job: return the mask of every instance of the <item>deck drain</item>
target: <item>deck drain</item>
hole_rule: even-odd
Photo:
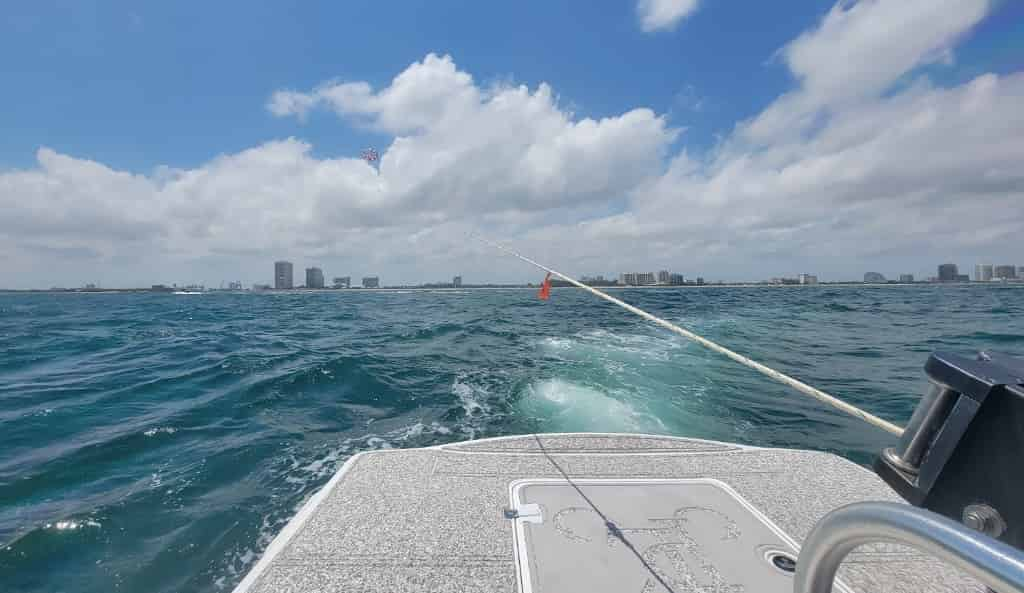
[[[767,554],[767,559],[780,571],[791,574],[795,572],[797,559],[786,553],[782,552],[772,551]]]

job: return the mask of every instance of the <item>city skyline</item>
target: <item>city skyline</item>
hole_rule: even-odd
[[[936,263],[930,273],[880,273],[874,270],[866,271],[856,277],[836,277],[820,273],[801,272],[755,278],[727,279],[700,273],[684,274],[655,266],[646,271],[636,271],[599,274],[589,273],[569,274],[578,280],[625,285],[680,285],[721,283],[752,284],[790,283],[794,284],[844,283],[930,282],[934,281],[957,282],[978,282],[978,271],[990,270],[982,281],[1024,281],[1024,265],[975,263],[968,267],[951,262]],[[352,286],[363,286],[363,279],[378,278],[379,286],[462,285],[464,273],[449,276],[450,281],[434,278],[403,279],[391,284],[380,282],[381,274],[348,274],[340,277],[316,265],[298,268],[305,271],[306,282],[295,283],[295,262],[287,260],[276,260],[269,279],[237,280],[237,274],[230,278],[155,282],[147,280],[125,285],[108,284],[95,280],[78,283],[53,283],[37,286],[0,286],[0,290],[45,290],[53,288],[69,289],[90,286],[113,289],[143,289],[160,286],[199,287],[206,286],[232,289],[266,287],[278,289],[303,288],[337,288],[341,280]],[[483,276],[469,285],[524,285],[539,284],[538,273],[534,270],[519,279],[495,280]],[[954,276],[943,280],[941,268],[949,263],[955,267]],[[309,274],[313,270],[320,283],[309,287]],[[282,284],[279,272],[280,266],[285,266],[284,276],[292,280]]]
[[[581,282],[597,286],[641,287],[650,286],[700,286],[710,284],[764,285],[816,285],[822,283],[857,284],[925,283],[967,283],[1024,282],[1024,265],[1016,266],[1009,264],[975,264],[974,276],[963,274],[957,264],[947,262],[936,265],[936,275],[920,277],[905,272],[889,278],[883,274],[873,271],[865,272],[861,279],[820,280],[817,274],[803,272],[796,275],[733,281],[695,276],[688,278],[683,274],[663,269],[656,272],[621,272],[608,278],[600,274],[581,274],[574,277]],[[462,274],[453,275],[450,281],[400,281],[389,284],[382,282],[379,275],[363,276],[354,283],[351,276],[333,276],[331,283],[327,283],[324,270],[317,266],[305,268],[305,283],[296,285],[294,281],[294,263],[286,260],[278,260],[273,263],[273,283],[254,282],[248,285],[252,290],[333,289],[365,288],[442,287],[454,288],[480,286],[533,286],[534,281],[504,282],[483,281],[464,284]],[[30,290],[98,290],[113,289],[146,290],[165,292],[177,287],[192,290],[204,290],[204,283],[163,284],[141,285],[122,287],[111,287],[93,282],[78,286],[35,287]],[[245,283],[235,280],[227,282],[227,291],[248,290]],[[221,281],[219,290],[225,290],[225,282]],[[8,287],[0,287],[0,291],[12,289]],[[563,285],[565,281],[555,280]]]

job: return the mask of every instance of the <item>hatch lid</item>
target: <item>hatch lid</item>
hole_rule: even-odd
[[[791,568],[798,549],[794,541],[728,486],[712,479],[573,479],[527,479],[512,483],[511,498],[517,517],[514,521],[517,560],[521,589],[525,593],[594,593],[601,592],[676,593],[688,591],[791,593],[793,584]]]

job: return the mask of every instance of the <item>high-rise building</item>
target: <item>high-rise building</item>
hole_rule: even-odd
[[[324,288],[324,275],[322,269],[315,267],[306,268],[305,272],[306,280],[305,284],[307,288],[321,289]]]
[[[645,273],[636,273],[638,285],[653,285],[657,283],[656,275],[652,272],[647,272]]]
[[[454,288],[461,288],[462,286],[462,277],[460,276],[455,276],[453,277],[453,281],[452,283]]]
[[[900,283],[912,283],[914,282],[914,278],[913,274],[900,274],[899,279]]]
[[[1024,279],[1024,266],[1018,266],[1017,269],[1017,278],[1020,279]]]
[[[658,272],[657,279],[657,284],[669,284],[670,280],[670,272],[666,270],[662,270]]]
[[[684,285],[685,281],[683,274],[673,273],[669,277],[669,284],[675,286]]]
[[[799,274],[799,283],[802,285],[809,285],[818,283],[818,279],[816,275],[810,274]]]
[[[886,283],[886,278],[881,273],[873,272],[868,272],[864,274],[863,281],[865,283]]]
[[[286,261],[277,261],[274,265],[274,289],[293,289],[293,263]]]
[[[337,277],[333,278],[333,284],[334,288],[350,288],[351,284],[351,276],[346,276],[344,277]]]
[[[998,265],[994,267],[993,277],[997,279],[1008,280],[1017,279],[1016,268],[1012,265]]]
[[[636,274],[634,273],[621,273],[620,276],[619,283],[623,285],[632,286],[637,285]]]
[[[938,266],[938,281],[943,282],[956,282],[959,275],[957,264],[946,263]]]
[[[364,288],[379,288],[380,286],[379,277],[375,276],[370,277],[362,277],[362,284]]]
[[[975,264],[975,271],[974,280],[980,282],[985,282],[993,280],[993,264]]]

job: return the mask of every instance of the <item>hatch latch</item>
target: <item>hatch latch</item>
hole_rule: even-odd
[[[522,503],[515,507],[503,509],[503,515],[505,519],[513,520],[518,519],[530,523],[543,523],[542,511],[540,505],[535,503]]]

